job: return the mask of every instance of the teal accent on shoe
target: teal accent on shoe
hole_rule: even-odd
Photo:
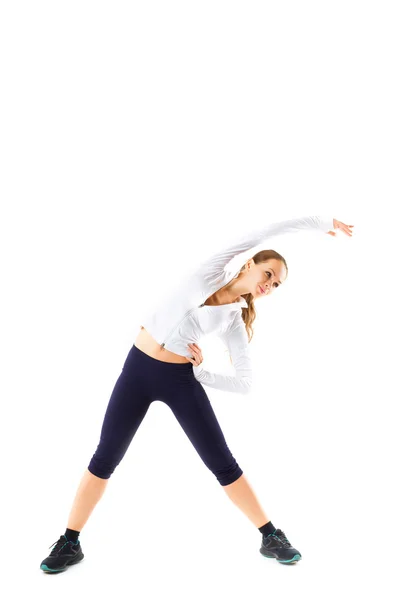
[[[52,569],[48,567],[44,564],[40,566],[41,569],[45,571],[56,572],[63,571],[63,569]]]
[[[295,554],[291,559],[287,560],[279,560],[278,558],[270,556],[267,556],[263,554],[261,555],[265,558],[267,558],[274,559],[281,563],[287,563],[296,562],[302,558],[299,554]]]
[[[277,558],[278,562],[284,563],[288,563],[300,560],[301,558],[302,557],[298,554],[295,554],[291,559],[287,560],[282,560],[278,559]]]

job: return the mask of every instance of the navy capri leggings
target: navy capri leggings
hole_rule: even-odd
[[[204,463],[215,476],[222,486],[232,483],[240,477],[243,473],[229,449],[208,397],[203,387],[194,376],[192,363],[171,363],[160,361],[151,357],[133,345],[126,359],[121,373],[114,387],[106,411],[101,431],[100,440],[95,453],[89,463],[88,470],[97,477],[108,479],[124,456],[151,403],[156,400],[166,403],[172,411]]]

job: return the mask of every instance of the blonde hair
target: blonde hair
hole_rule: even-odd
[[[242,294],[242,296],[246,301],[249,307],[242,307],[242,316],[250,343],[253,336],[253,330],[252,325],[256,317],[256,312],[254,304],[254,296],[250,293]],[[252,257],[256,264],[266,262],[270,259],[275,259],[283,262],[288,274],[288,267],[285,258],[274,250],[268,249],[270,250],[263,250],[259,252]],[[245,270],[246,262],[241,269],[240,273]]]

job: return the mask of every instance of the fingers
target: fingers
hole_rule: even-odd
[[[342,231],[347,235],[351,237],[352,235],[352,230],[349,228],[353,226],[346,226],[342,228]]]
[[[203,358],[202,359],[202,354],[200,348],[195,344],[189,344],[189,347],[192,352],[193,352],[195,360],[202,362]]]
[[[340,229],[345,233],[350,236],[352,235],[352,231],[350,228],[354,226],[352,225],[347,225],[343,223],[340,223]]]
[[[193,344],[188,344],[188,346],[193,355],[193,361],[196,366],[198,366],[203,360],[201,349],[196,345],[198,344],[191,343]]]
[[[335,219],[334,220],[334,228],[337,228],[350,237],[351,237],[353,232],[351,228],[355,226],[351,225],[348,225]],[[334,233],[328,232],[332,235],[336,235]]]

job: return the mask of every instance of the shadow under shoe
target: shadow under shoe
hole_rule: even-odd
[[[41,562],[40,567],[45,573],[56,573],[64,571],[70,566],[80,562],[84,557],[82,550],[81,545],[79,540],[75,543],[67,539],[65,535],[61,535],[58,541],[53,544],[49,547],[55,546],[48,557],[47,557]]]
[[[261,548],[260,549],[260,553],[264,556],[270,558],[274,558],[279,562],[285,564],[293,564],[298,562],[302,557],[300,552],[292,546],[284,533],[281,529],[276,529],[274,533],[267,536],[263,535]]]

